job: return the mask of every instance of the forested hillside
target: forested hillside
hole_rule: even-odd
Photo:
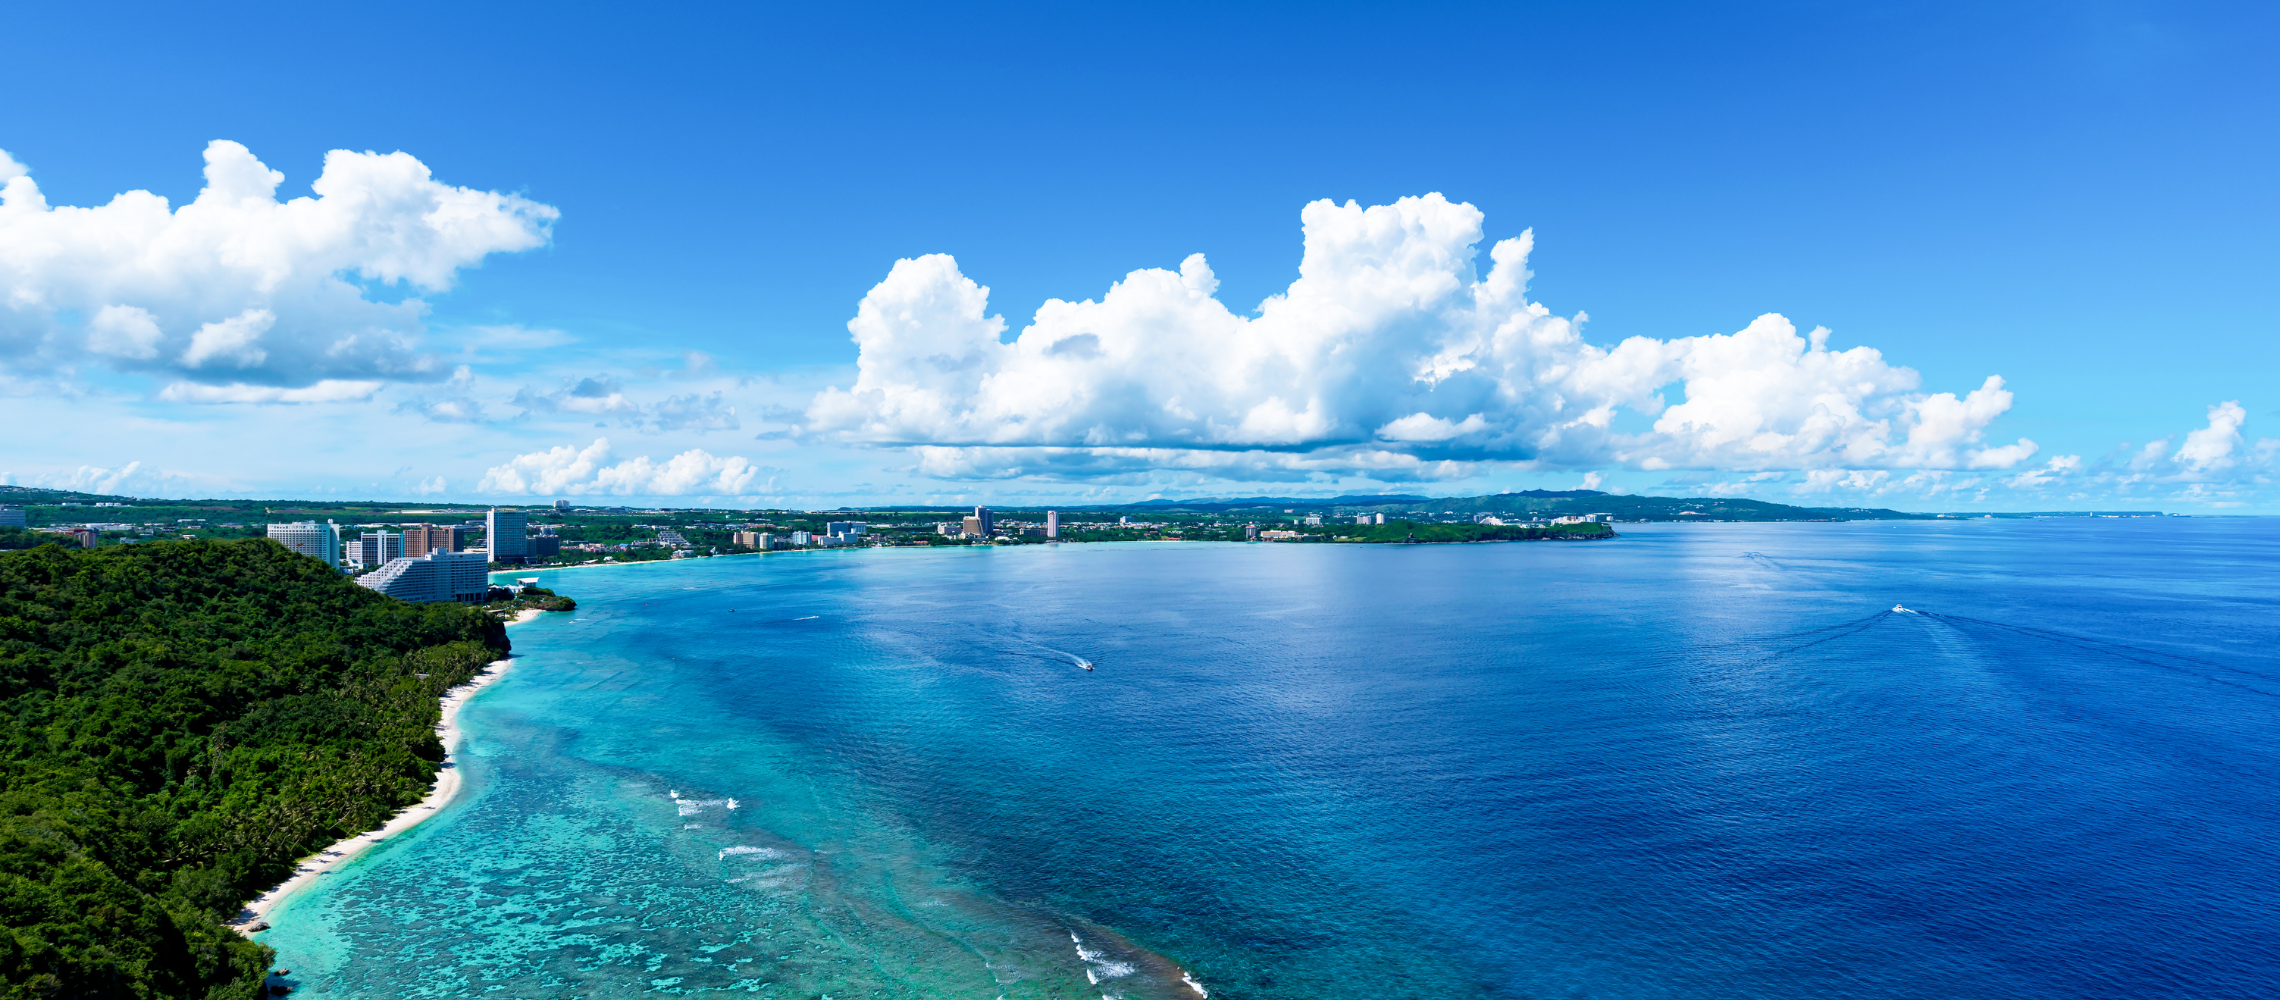
[[[86,550],[49,546],[0,554],[0,972],[10,997],[256,997],[269,952],[222,926],[246,899],[284,878],[296,860],[343,836],[370,828],[424,796],[444,752],[434,732],[440,693],[467,680],[508,648],[502,626],[474,609],[453,605],[412,605],[379,595],[268,540],[151,543]]]

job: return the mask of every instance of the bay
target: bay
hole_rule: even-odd
[[[2263,996],[2280,976],[2279,914],[2280,524],[2266,519],[2073,519],[1626,527],[1613,542],[1394,546],[1150,543],[779,554],[538,574],[582,608],[516,628],[513,671],[463,710],[465,794],[441,814],[287,901],[264,934],[303,997],[556,997],[715,992],[812,997],[1900,997]]]

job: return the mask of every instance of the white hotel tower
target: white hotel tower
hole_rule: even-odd
[[[341,567],[341,541],[338,526],[330,521],[322,523],[307,521],[291,523],[272,523],[267,526],[267,537],[279,542],[292,551],[315,558],[336,569]]]

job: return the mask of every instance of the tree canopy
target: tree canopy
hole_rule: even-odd
[[[424,796],[445,753],[435,733],[441,693],[468,680],[509,648],[502,625],[476,609],[452,604],[408,604],[360,587],[320,563],[265,539],[150,543],[82,550],[55,545],[0,553],[0,971],[7,997],[251,998],[259,995],[271,955],[224,925],[253,895],[287,877],[296,861],[334,841],[372,828]]]

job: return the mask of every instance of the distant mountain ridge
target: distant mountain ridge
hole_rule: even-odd
[[[1228,505],[1251,506],[1279,504],[1336,505],[1356,505],[1368,503],[1407,502],[1430,502],[1433,498],[1420,495],[1398,494],[1362,494],[1321,498],[1268,497],[1212,498],[1195,498],[1184,500],[1157,498],[1124,505],[1106,505],[1111,506],[1165,506]]]
[[[1383,513],[1390,515],[1517,514],[1555,516],[1570,514],[1608,513],[1624,521],[1789,521],[1896,520],[2078,516],[2164,516],[2159,510],[1918,513],[1881,508],[1796,506],[1741,498],[1635,495],[1583,489],[1561,491],[1533,489],[1468,497],[1437,498],[1414,494],[1348,494],[1325,498],[1257,496],[1239,497],[1156,498],[1119,504],[1067,505],[1030,503],[999,506],[1005,511],[1155,512],[1227,513],[1245,510],[1334,514]],[[168,500],[94,494],[0,484],[0,505],[131,503],[137,506],[206,505],[244,510],[264,505],[311,504],[321,508],[395,506],[395,501]],[[871,511],[887,512],[954,511],[956,505],[841,507],[848,512]],[[446,503],[429,506],[480,510],[480,504]],[[506,506],[543,507],[548,502],[527,500]],[[317,510],[294,507],[290,512],[314,515]],[[628,512],[635,508],[604,508]]]
[[[1749,499],[1706,497],[1688,498],[1618,494],[1594,490],[1531,490],[1469,497],[1435,498],[1412,495],[1350,495],[1328,498],[1269,497],[1174,500],[1158,499],[1129,504],[1061,508],[1071,510],[1231,513],[1256,508],[1330,514],[1376,513],[1430,516],[1504,514],[1553,516],[1607,513],[1622,521],[1771,521],[1900,520],[1929,519],[1938,516],[1877,508],[1837,507],[1802,507]]]

